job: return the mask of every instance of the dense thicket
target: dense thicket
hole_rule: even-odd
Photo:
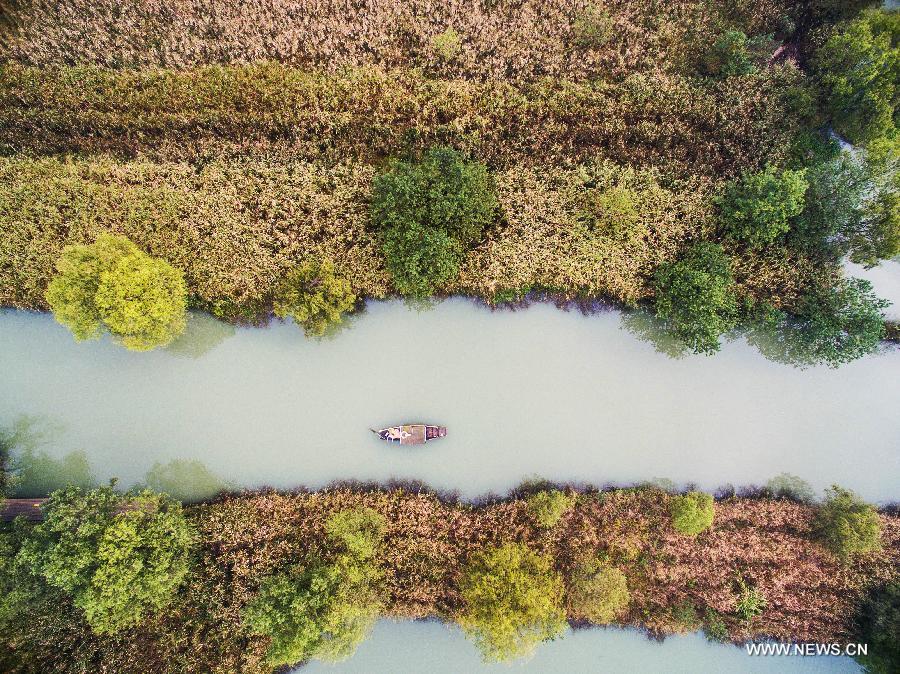
[[[199,543],[190,573],[164,606],[144,612],[138,625],[95,635],[85,618],[81,585],[53,585],[60,570],[78,567],[105,534],[69,527],[53,535],[82,543],[77,555],[59,555],[62,538],[46,541],[39,528],[27,525],[5,526],[0,534],[0,667],[7,672],[248,672],[271,672],[277,663],[308,657],[335,659],[350,653],[378,614],[404,619],[432,616],[461,621],[491,657],[523,653],[562,627],[562,618],[644,627],[660,634],[706,628],[722,639],[744,640],[757,637],[816,642],[856,640],[855,614],[873,588],[896,582],[900,549],[900,518],[874,513],[880,529],[880,548],[858,554],[849,565],[818,538],[820,522],[834,520],[832,500],[823,508],[784,499],[726,498],[715,503],[715,522],[697,538],[678,533],[672,520],[673,496],[653,488],[581,494],[550,531],[536,521],[524,496],[483,506],[444,503],[431,495],[400,490],[357,492],[341,489],[290,495],[250,494],[186,508],[184,514]],[[866,624],[884,631],[893,610],[888,602],[868,607]],[[155,517],[142,509],[115,515],[100,507],[93,518],[82,512],[82,522]],[[137,530],[157,543],[153,555],[181,549],[178,536],[159,537]],[[143,604],[140,581],[121,588],[115,596]],[[25,552],[36,548],[47,551],[37,558]],[[106,574],[92,576],[105,587]],[[53,554],[62,566],[49,566]],[[58,509],[68,499],[57,496]]]

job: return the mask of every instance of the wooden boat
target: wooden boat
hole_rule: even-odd
[[[418,445],[425,444],[427,441],[440,438],[445,437],[447,433],[447,429],[441,426],[421,424],[407,424],[378,430],[370,429],[382,439],[388,442],[405,446],[410,445]]]

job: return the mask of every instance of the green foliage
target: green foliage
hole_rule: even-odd
[[[584,208],[584,214],[589,220],[591,225],[603,233],[619,239],[629,239],[644,233],[640,227],[640,215],[637,203],[639,196],[633,189],[619,185],[613,185],[596,195],[591,190]]]
[[[458,33],[451,27],[440,33],[433,36],[430,41],[431,49],[439,59],[446,61],[450,61],[458,55],[461,49],[462,41]]]
[[[730,637],[728,629],[726,624],[720,613],[711,607],[707,607],[704,614],[703,626],[707,639],[714,642],[727,642]]]
[[[890,674],[900,671],[900,583],[895,582],[873,588],[862,607],[858,618],[860,639],[862,643],[867,643],[869,648],[866,656],[861,656],[857,658],[868,674]]]
[[[742,243],[751,249],[760,249],[770,244],[790,230],[790,219],[800,214],[803,209],[805,195],[808,185],[804,170],[795,171],[787,169],[779,172],[769,165],[764,171],[753,174],[745,174],[737,181],[730,182],[726,187],[723,195],[717,200],[720,210],[721,223],[726,236]]]
[[[263,580],[258,594],[245,608],[244,621],[253,633],[267,636],[271,639],[266,658],[273,667],[292,664],[311,658],[335,662],[351,656],[370,631],[381,609],[381,602],[375,588],[377,576],[349,556],[344,556],[332,564],[315,564],[307,568],[294,567],[285,573],[273,575]]]
[[[809,253],[824,255],[835,262],[848,254],[855,263],[873,266],[883,259],[888,259],[900,253],[900,179],[897,140],[882,138],[871,142],[865,150],[841,151],[833,157],[814,164],[807,171],[808,185],[803,212],[792,222],[789,243]]]
[[[375,179],[372,202],[372,219],[375,226],[383,232],[383,244],[387,265],[393,276],[396,287],[402,294],[417,298],[428,296],[456,275],[465,248],[478,240],[483,230],[493,219],[497,205],[486,168],[477,162],[467,162],[453,149],[438,147],[430,150],[419,163],[394,161],[389,170]]]
[[[680,533],[687,536],[695,536],[709,528],[713,522],[715,514],[714,500],[711,495],[705,493],[692,491],[686,494],[673,497],[671,501],[670,511],[674,528]]]
[[[746,623],[750,623],[755,618],[763,613],[767,606],[767,601],[759,589],[754,586],[749,586],[744,579],[739,577],[736,582],[738,586],[738,596],[735,608],[735,613],[738,618]]]
[[[188,572],[196,533],[184,517],[180,504],[148,491],[126,499],[109,487],[85,491],[75,486],[53,493],[44,508],[45,518],[19,552],[19,561],[53,586],[65,591],[83,612],[88,623],[97,634],[112,633],[139,624],[148,612],[158,610],[169,604]]]
[[[565,627],[565,615],[562,607],[563,583],[561,576],[553,569],[552,560],[528,549],[525,545],[509,543],[498,547],[489,548],[472,557],[459,584],[464,607],[459,617],[459,624],[476,643],[487,661],[500,661],[529,655],[539,642],[557,637]]]
[[[356,297],[351,288],[349,281],[336,274],[333,263],[329,260],[305,262],[291,270],[276,291],[274,305],[275,314],[281,318],[292,317],[308,336],[321,336],[332,325],[340,323],[342,314],[351,310],[356,302]]]
[[[665,322],[667,328],[689,348],[698,353],[713,353],[719,350],[719,337],[736,325],[737,304],[730,266],[730,260],[720,245],[702,242],[692,246],[680,261],[661,265],[655,275],[654,282],[657,316]]]
[[[67,246],[57,264],[58,273],[47,287],[46,298],[58,321],[70,328],[77,340],[95,338],[105,329],[127,348],[135,350],[147,350],[167,344],[184,329],[187,291],[182,274],[167,263],[145,254],[126,238],[102,233],[92,245]]]
[[[541,527],[549,529],[555,526],[558,522],[574,505],[577,499],[576,494],[553,489],[537,492],[527,497],[527,508],[529,513]]]
[[[615,33],[615,23],[610,13],[601,4],[590,4],[581,12],[577,15],[572,25],[572,32],[574,43],[579,46],[586,49],[599,49],[608,43]]]
[[[735,30],[729,30],[720,35],[711,46],[703,61],[703,69],[706,74],[716,77],[727,77],[747,75],[756,72],[756,68],[750,47],[752,46],[745,33]]]
[[[847,561],[857,556],[880,549],[881,525],[878,514],[874,507],[864,502],[853,492],[834,485],[826,494],[826,499],[819,509],[814,524],[814,530],[818,539],[841,560]]]
[[[326,523],[326,533],[331,540],[342,545],[345,550],[358,559],[370,559],[374,558],[382,541],[385,527],[385,521],[383,516],[375,510],[366,507],[341,511],[329,517]]]
[[[767,313],[752,329],[749,338],[766,358],[803,368],[822,363],[834,368],[876,351],[885,333],[884,321],[882,311],[889,303],[874,296],[868,281],[861,278],[840,279],[831,286],[815,285],[802,296],[793,314],[775,311]]]
[[[773,498],[786,498],[803,503],[812,503],[815,499],[815,493],[809,483],[798,477],[787,473],[782,473],[777,476],[769,480],[766,484],[766,490]]]
[[[694,632],[698,630],[702,624],[701,619],[694,604],[689,600],[685,600],[679,602],[672,607],[670,611],[671,617],[675,624],[676,630],[681,633]]]
[[[822,89],[826,110],[830,114],[835,129],[853,143],[864,143],[886,135],[894,130],[898,94],[897,83],[900,78],[900,49],[896,46],[900,36],[900,20],[897,12],[888,10],[867,11],[840,31],[833,34],[816,53],[813,64]]]
[[[605,624],[611,622],[623,613],[628,606],[631,599],[625,574],[602,559],[595,558],[584,561],[576,566],[569,579],[566,595],[568,614],[574,618],[587,620],[595,624]]]

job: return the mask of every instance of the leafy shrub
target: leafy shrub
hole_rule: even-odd
[[[552,528],[573,506],[577,499],[577,494],[555,490],[541,491],[531,495],[527,499],[527,508],[529,513],[538,523],[543,528]]]
[[[350,554],[359,559],[370,559],[374,558],[382,541],[385,527],[385,521],[383,515],[370,508],[364,507],[341,511],[329,517],[326,523],[326,532],[330,539],[341,544]]]
[[[147,350],[170,343],[185,327],[186,287],[181,273],[164,261],[152,258],[141,251],[126,238],[102,233],[92,245],[66,247],[57,265],[58,273],[51,281],[46,293],[46,298],[58,321],[67,326],[78,340],[96,338],[104,328],[126,347],[135,350]]]
[[[482,164],[466,161],[453,149],[438,147],[430,150],[420,162],[414,163],[395,161],[387,172],[377,177],[373,186],[372,217],[375,226],[384,233],[384,250],[388,267],[400,292],[411,297],[424,297],[432,294],[438,286],[450,280],[458,271],[464,249],[480,237],[485,226],[493,220],[497,205],[486,169]]]
[[[869,553],[880,548],[881,524],[876,510],[852,492],[835,485],[826,492],[826,499],[819,509],[814,522],[814,530],[818,538],[830,550],[841,559],[846,561],[858,555]]]
[[[611,14],[600,4],[589,4],[575,19],[572,25],[572,33],[575,44],[586,49],[597,49],[607,44],[614,35],[615,25]]]
[[[636,202],[638,197],[634,190],[624,186],[614,185],[595,195],[591,194],[585,206],[585,213],[596,227],[601,231],[614,237],[628,239],[643,233],[638,227],[640,223],[640,216]]]
[[[738,592],[738,596],[735,609],[735,613],[737,617],[746,623],[750,623],[755,618],[763,613],[767,606],[766,600],[762,593],[754,586],[749,586],[743,578],[737,578]]]
[[[900,20],[895,12],[875,10],[865,13],[841,30],[833,34],[816,53],[813,64],[822,88],[826,108],[837,131],[854,143],[863,143],[888,134],[894,127],[895,110],[897,102],[897,83],[900,78],[900,49],[896,46],[900,36]]]
[[[704,614],[703,626],[706,636],[709,641],[720,642],[727,642],[730,637],[728,629],[720,613],[711,607],[707,607]]]
[[[802,296],[794,313],[772,312],[755,327],[751,340],[767,358],[805,368],[820,363],[835,367],[876,351],[885,333],[882,310],[888,306],[887,302],[874,296],[869,282],[862,279],[841,279],[829,286],[815,285]]]
[[[456,57],[461,50],[462,42],[458,33],[452,28],[447,28],[446,30],[433,36],[430,41],[431,49],[440,60],[446,61],[450,61]]]
[[[685,600],[674,605],[670,611],[671,617],[675,625],[675,630],[682,633],[693,632],[698,630],[702,624],[701,619],[693,602]]]
[[[795,171],[787,169],[779,172],[770,166],[763,172],[743,175],[740,180],[729,183],[718,202],[722,225],[726,236],[742,243],[751,249],[763,248],[789,231],[790,219],[803,212],[804,196],[808,187],[804,170]]]
[[[740,31],[732,30],[721,34],[711,46],[704,59],[703,68],[706,73],[715,77],[727,77],[747,75],[755,72],[756,68],[750,51],[746,34]]]
[[[148,491],[126,499],[107,487],[86,491],[75,486],[53,493],[44,507],[45,518],[19,553],[20,560],[50,584],[70,594],[76,606],[82,610],[89,625],[98,634],[113,633],[140,623],[148,612],[161,609],[170,602],[188,572],[196,534],[184,516],[180,504]]]
[[[574,618],[587,620],[595,624],[603,624],[610,623],[626,609],[630,602],[630,596],[625,575],[622,571],[599,559],[590,559],[577,565],[570,576],[566,596],[569,615]]]
[[[900,584],[893,582],[873,589],[864,603],[857,619],[859,624],[861,641],[868,644],[868,654],[857,658],[868,674],[891,674],[900,670]]]
[[[370,631],[381,609],[381,604],[373,585],[374,577],[360,572],[361,568],[348,557],[333,564],[316,564],[307,568],[295,567],[285,573],[271,576],[262,581],[259,592],[244,610],[244,621],[252,632],[271,638],[266,660],[274,667],[292,664],[311,658],[316,658],[328,661],[339,661],[351,656]]]
[[[692,491],[686,494],[673,497],[671,501],[670,511],[674,528],[680,533],[689,536],[695,536],[709,528],[713,522],[715,514],[714,502],[712,496],[705,493]]]
[[[308,261],[291,270],[276,291],[274,305],[275,314],[281,318],[291,317],[310,336],[321,336],[332,325],[340,323],[342,314],[352,309],[356,301],[356,297],[352,291],[349,281],[337,275],[332,262],[328,259],[319,261]]]
[[[680,261],[661,265],[655,275],[654,282],[657,316],[665,322],[667,328],[696,353],[713,353],[719,350],[719,336],[735,327],[737,304],[729,259],[720,245],[702,242],[691,247]]]
[[[459,617],[459,624],[475,642],[486,660],[506,660],[529,655],[539,642],[559,636],[566,624],[562,606],[563,580],[555,570],[551,560],[528,549],[525,545],[508,543],[501,546],[487,549],[473,556],[459,584],[464,607]]]

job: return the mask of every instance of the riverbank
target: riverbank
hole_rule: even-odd
[[[200,534],[196,565],[173,603],[146,623],[111,637],[91,636],[75,608],[65,604],[42,608],[52,612],[30,617],[50,626],[39,635],[16,631],[11,658],[27,653],[30,666],[40,663],[46,671],[72,671],[73,662],[103,662],[106,671],[150,673],[180,671],[271,672],[264,660],[268,640],[250,633],[240,618],[264,577],[289,565],[307,563],[330,550],[325,524],[333,513],[370,507],[384,519],[383,542],[375,561],[381,573],[385,616],[402,620],[434,616],[454,620],[463,607],[459,584],[471,557],[484,548],[514,542],[552,560],[553,566],[566,579],[585,556],[599,555],[624,573],[631,602],[615,623],[661,635],[706,629],[720,639],[739,641],[766,638],[788,641],[849,642],[855,637],[854,617],[869,588],[896,579],[900,549],[900,518],[895,514],[881,513],[882,549],[844,565],[817,541],[812,529],[815,507],[784,499],[729,497],[716,502],[713,527],[692,539],[671,528],[671,495],[652,487],[581,494],[550,530],[540,525],[521,496],[474,505],[442,501],[435,495],[400,489],[359,491],[342,488],[310,493],[248,493],[186,508],[187,518]],[[737,607],[743,586],[754,587],[765,599],[765,608],[752,619],[741,618]],[[51,645],[39,641],[49,631],[56,635]]]

